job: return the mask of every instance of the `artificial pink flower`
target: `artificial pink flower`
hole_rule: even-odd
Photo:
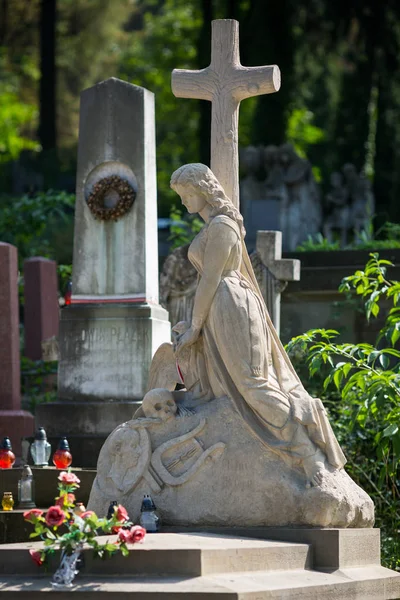
[[[129,520],[129,516],[127,511],[122,505],[118,505],[115,510],[115,515],[118,521],[121,522],[125,522]]]
[[[130,536],[130,543],[139,543],[143,542],[144,539],[146,534],[146,530],[142,527],[138,525],[136,525],[131,528],[129,532]]]
[[[140,526],[136,525],[129,530],[127,529],[121,529],[118,535],[118,540],[123,543],[127,543],[132,544],[139,543],[143,541],[146,533],[146,530]]]
[[[64,483],[71,484],[78,484],[80,483],[80,479],[74,474],[70,472],[63,471],[58,475],[58,480]]]
[[[46,523],[49,527],[53,527],[58,526],[65,522],[66,518],[65,514],[59,506],[51,506],[46,513],[45,518]]]
[[[43,511],[39,509],[35,508],[27,511],[23,513],[23,516],[25,520],[29,522],[34,523],[35,520],[43,514]]]
[[[118,541],[120,541],[122,543],[128,543],[130,534],[129,530],[120,529],[118,536]]]
[[[39,566],[41,566],[43,563],[44,562],[41,557],[41,553],[37,551],[31,549],[29,552],[34,562]]]
[[[88,518],[89,518],[94,515],[95,515],[94,511],[88,510],[84,512],[79,516],[83,519]]]
[[[65,504],[73,504],[74,503],[76,499],[74,494],[70,493],[64,493],[55,501],[55,505],[59,506],[63,508]]]

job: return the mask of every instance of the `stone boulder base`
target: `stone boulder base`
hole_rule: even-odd
[[[138,429],[138,420],[133,420],[121,426],[127,437],[119,436],[118,446],[113,448],[110,435],[99,456],[98,471],[91,493],[88,508],[100,515],[106,514],[110,501],[117,500],[126,507],[132,520],[138,520],[143,494],[151,494],[165,524],[174,525],[239,527],[264,526],[312,526],[342,528],[372,527],[374,522],[374,507],[370,497],[343,471],[329,472],[321,487],[307,487],[304,473],[264,446],[246,426],[228,398],[212,401],[196,408],[194,413],[174,417],[165,422],[143,420],[151,446],[147,470],[142,470],[143,476],[135,476],[135,465],[145,463],[144,457],[135,457],[129,441]],[[190,440],[180,442],[177,438],[195,429],[199,432]],[[161,445],[174,439],[177,445],[162,452],[155,452]],[[123,475],[118,480],[111,475],[117,471]]]

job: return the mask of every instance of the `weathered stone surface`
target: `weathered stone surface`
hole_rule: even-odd
[[[82,92],[81,99],[75,222],[73,268],[73,298],[96,296],[128,296],[146,301],[158,302],[157,206],[156,195],[154,98],[154,94],[145,89],[114,78],[110,78]],[[97,181],[111,175],[118,175],[127,181],[136,191],[136,198],[130,211],[116,221],[102,221],[94,218],[87,204],[87,199]]]
[[[58,374],[58,395],[61,400],[94,401],[124,401],[142,398],[146,387],[151,359],[158,347],[169,338],[170,326],[165,309],[158,305],[142,304],[94,304],[71,306],[63,309],[60,324],[60,350],[61,358]]]
[[[157,205],[156,199],[154,96],[149,90],[112,78],[83,91],[81,103],[74,240],[72,305],[63,309],[60,324],[58,391],[60,400],[125,401],[141,397],[145,392],[151,358],[159,345],[171,338],[167,312],[158,303]],[[96,219],[88,205],[88,199],[102,179],[117,176],[124,186],[130,185],[137,193],[129,211],[110,220]],[[114,208],[124,192],[111,189],[103,199],[105,209]]]
[[[34,257],[24,261],[24,294],[25,298],[24,313],[25,341],[25,355],[32,360],[41,360],[43,357],[42,342],[58,335],[59,321],[58,288],[56,262],[40,257]]]
[[[126,506],[132,519],[137,519],[144,493],[151,494],[166,524],[229,526],[263,526],[303,525],[329,527],[372,527],[374,519],[374,506],[367,494],[357,486],[343,470],[328,473],[322,485],[306,489],[306,478],[302,471],[293,468],[258,440],[233,408],[229,398],[212,401],[196,408],[193,414],[184,414],[178,408],[178,416],[161,423],[150,419],[130,421],[113,432],[100,453],[97,476],[90,495],[89,508],[104,515],[111,500],[118,500]],[[146,450],[141,439],[134,439],[138,432],[145,437],[144,429],[149,434],[151,449]],[[175,441],[176,445],[155,456],[154,451],[169,440]],[[191,439],[179,443],[180,436],[197,430],[204,420],[205,424]],[[191,469],[193,474],[181,484],[175,485],[173,477],[184,477]],[[139,462],[145,454],[144,467],[139,467]],[[207,460],[200,461],[208,450]],[[172,477],[165,474],[164,467]]]

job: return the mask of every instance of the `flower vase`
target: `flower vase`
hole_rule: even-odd
[[[64,589],[73,587],[73,582],[75,577],[78,573],[77,567],[77,563],[80,558],[83,546],[79,545],[72,554],[68,555],[63,551],[61,555],[60,565],[54,574],[51,583],[52,587],[56,589]]]

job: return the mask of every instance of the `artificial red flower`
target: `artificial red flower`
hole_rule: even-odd
[[[129,520],[129,516],[127,511],[122,505],[118,505],[115,510],[115,515],[118,521],[121,522],[125,522]]]
[[[76,499],[74,494],[70,493],[64,493],[55,501],[55,505],[59,506],[62,508],[66,504],[72,504],[74,503]]]
[[[116,525],[118,526],[113,526],[111,530],[112,532],[112,533],[116,534],[121,530],[122,526],[123,525]]]
[[[39,566],[41,566],[43,563],[44,562],[41,557],[41,553],[37,551],[31,549],[29,552],[34,562]]]
[[[88,510],[84,512],[79,516],[83,519],[88,518],[89,518],[95,514],[94,511]]]
[[[34,523],[34,520],[41,516],[43,513],[43,511],[39,509],[35,508],[27,511],[23,513],[23,516],[25,520],[29,522]]]
[[[80,479],[74,474],[70,472],[63,471],[58,475],[58,480],[64,483],[71,484],[78,484],[80,483]]]
[[[51,506],[48,510],[45,516],[45,520],[47,525],[51,527],[58,526],[65,522],[66,518],[65,513],[61,510],[60,506]]]

